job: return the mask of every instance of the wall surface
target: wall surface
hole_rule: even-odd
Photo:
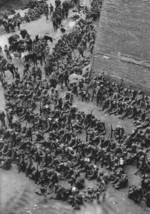
[[[5,11],[7,10],[9,11],[13,9],[14,10],[19,9],[23,9],[26,5],[27,4],[28,4],[30,0],[0,0],[0,18],[2,18]]]
[[[8,3],[11,7],[14,3],[14,5],[23,5],[27,4],[30,0],[0,0],[0,6],[5,6],[6,5],[7,7]],[[0,9],[1,9],[1,8],[0,7]]]
[[[103,6],[100,19],[99,24],[96,42],[94,53],[94,59],[93,61],[94,71],[96,74],[103,71],[110,77],[120,81],[123,77],[124,82],[131,84],[135,86],[141,87],[149,91],[150,87],[150,0],[119,0],[121,1],[113,0],[104,0]]]

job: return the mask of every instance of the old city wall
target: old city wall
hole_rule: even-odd
[[[15,7],[16,5],[23,6],[29,3],[31,1],[29,0],[0,0],[0,5],[0,9],[3,9],[1,7],[2,7],[6,6],[9,10],[12,6],[13,8],[13,4]]]
[[[114,0],[104,0],[100,18],[99,23],[96,42],[94,51],[93,64],[93,73],[97,74],[102,71],[111,78],[120,81],[122,78],[124,83],[131,85],[150,91],[150,11],[150,0],[122,0],[118,1]]]
[[[2,18],[5,11],[8,10],[23,9],[26,5],[27,4],[31,1],[29,0],[0,0],[0,18]]]

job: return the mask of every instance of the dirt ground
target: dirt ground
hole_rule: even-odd
[[[31,202],[26,211],[26,213],[49,213],[49,206],[45,207],[42,207],[42,212],[39,207],[42,203],[42,201],[39,205],[40,198],[34,193],[35,188],[36,188],[32,181],[25,177],[25,175],[21,173],[19,174],[15,166],[14,165],[10,171],[5,171],[0,168],[0,195],[2,199],[0,201],[0,208],[6,207],[8,201],[13,198],[18,198],[18,195],[22,193],[27,186],[30,190],[32,195],[30,202]],[[106,194],[108,202],[116,209],[119,214],[146,214],[150,213],[148,209],[140,207],[133,202],[127,199],[127,188],[123,189],[117,192],[113,187],[109,186],[107,190],[107,194]],[[111,125],[114,127],[118,124],[124,126],[127,133],[130,133],[134,127],[131,120],[120,120],[116,117],[112,115],[104,114],[104,112],[100,112],[95,103],[90,103],[92,102],[85,103],[76,97],[75,96],[74,102],[74,106],[77,106],[81,111],[90,112],[93,110],[93,114],[98,118],[105,122],[106,128],[110,133]],[[61,37],[61,33],[59,30],[55,33],[52,26],[52,22],[50,20],[46,22],[44,15],[38,21],[34,21],[30,23],[26,23],[21,26],[21,29],[26,28],[30,35],[33,37],[37,34],[48,34],[55,38],[55,42]],[[128,175],[129,181],[129,185],[134,184],[138,185],[140,181],[140,177],[133,174],[137,170],[135,166],[128,166],[126,169]],[[64,209],[71,209],[66,204],[58,203],[60,202],[49,201],[49,204],[53,204],[54,207],[59,207],[59,211],[57,213],[63,212],[62,206],[64,206]],[[5,109],[5,101],[2,87],[0,87],[0,109]],[[3,48],[5,43],[7,43],[7,39],[10,34],[2,34],[0,37],[0,44]],[[14,60],[15,65],[19,67],[19,71],[22,75],[22,69],[23,67],[21,61],[17,59]],[[7,77],[7,81],[13,81],[11,76],[8,72]],[[63,24],[68,27],[68,31],[70,26],[68,21],[66,20]],[[54,0],[48,0],[50,2],[54,4]],[[11,206],[16,201],[12,200]],[[65,90],[60,93],[64,94]]]

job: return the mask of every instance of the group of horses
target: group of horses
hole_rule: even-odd
[[[8,38],[9,48],[9,52],[12,56],[13,53],[16,57],[16,54],[22,61],[30,63],[32,62],[35,65],[37,65],[37,62],[40,61],[41,65],[44,59],[44,55],[40,52],[40,55],[39,52],[34,52],[33,49],[34,44],[38,44],[39,41],[43,41],[47,42],[48,41],[53,42],[53,38],[47,35],[40,36],[38,35],[35,36],[34,40],[31,39],[27,31],[25,30],[21,30],[20,33],[20,35],[16,34],[13,35]],[[14,78],[15,71],[15,67],[13,63],[12,62],[8,62],[2,55],[0,58],[0,70],[2,75],[5,76],[5,71],[9,70]],[[21,34],[21,38],[20,36]]]
[[[25,51],[26,50],[30,51],[32,46],[32,41],[30,37],[27,38],[29,39],[25,39],[26,35],[27,35],[29,34],[25,31],[27,30],[22,30],[20,34],[21,34],[22,40],[19,35],[16,34],[11,36],[8,38],[9,46],[9,51],[13,53],[16,52],[20,53],[20,55],[21,57],[21,53]],[[25,32],[25,37],[24,35]]]
[[[15,68],[14,64],[9,62],[2,56],[0,58],[0,71],[2,76],[5,76],[5,73],[6,71],[10,71],[11,75],[12,73],[12,75],[14,79],[15,72]]]

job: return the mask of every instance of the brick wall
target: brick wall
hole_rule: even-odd
[[[103,6],[100,19],[99,24],[97,31],[97,37],[94,51],[93,68],[95,74],[104,71],[110,78],[120,81],[123,77],[124,83],[145,89],[146,91],[150,91],[150,1],[132,0],[122,0],[118,1],[114,0],[104,0]]]
[[[12,4],[17,4],[18,3],[24,5],[22,4],[26,4],[31,0],[0,0],[0,7],[2,4],[2,6],[6,4],[6,6],[9,2],[12,6]]]

